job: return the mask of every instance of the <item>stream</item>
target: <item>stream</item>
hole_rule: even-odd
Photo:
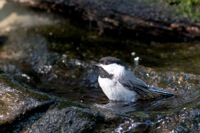
[[[86,28],[72,22],[61,15],[20,6],[12,3],[0,1],[0,29],[0,68],[22,84],[26,84],[35,90],[47,93],[67,100],[76,101],[92,105],[96,107],[109,109],[118,114],[122,114],[131,118],[117,127],[114,132],[121,132],[121,127],[125,131],[129,131],[128,127],[132,129],[135,127],[134,124],[139,124],[142,132],[143,124],[152,126],[152,132],[157,128],[169,129],[169,124],[172,118],[178,118],[179,114],[174,113],[177,117],[170,116],[163,118],[162,115],[171,115],[173,112],[180,112],[180,118],[186,121],[182,121],[182,126],[176,128],[173,132],[186,131],[181,128],[187,126],[187,122],[191,122],[194,116],[199,114],[199,98],[200,94],[199,90],[200,86],[200,42],[177,43],[167,42],[163,43],[157,42],[140,42],[136,40],[118,38],[114,38],[106,36],[102,36],[98,34],[98,29]],[[99,87],[97,82],[98,70],[94,65],[102,56],[114,56],[124,61],[135,73],[139,77],[149,84],[174,92],[176,96],[166,99],[158,99],[150,101],[139,101],[132,104],[128,103],[122,103],[110,102]],[[139,57],[138,64],[133,60]],[[137,120],[130,119],[137,115]],[[191,123],[194,125],[198,123],[198,120]],[[155,125],[156,121],[163,124]],[[189,116],[183,116],[189,112]],[[166,127],[161,127],[166,124]]]

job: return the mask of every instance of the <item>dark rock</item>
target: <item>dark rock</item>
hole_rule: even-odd
[[[19,0],[15,0],[15,2],[23,3],[23,4],[38,8],[60,12],[74,20],[74,23],[77,23],[89,26],[89,22],[93,26],[99,28],[99,33],[102,34],[110,35],[114,37],[118,36],[122,38],[136,38],[142,41],[149,41],[153,40],[158,41],[189,41],[200,38],[200,25],[197,23],[191,21],[190,18],[186,18],[181,16],[176,9],[171,6],[164,3],[159,2],[155,3],[150,3],[145,0],[140,1],[120,0],[119,1],[113,0],[62,0],[64,1],[56,0],[33,0],[27,1]]]
[[[32,90],[28,86],[24,85],[20,85],[19,83],[8,77],[9,76],[1,72],[0,77],[0,132],[28,132],[32,133],[47,132],[64,132],[68,133],[81,132],[90,132],[96,130],[110,129],[108,130],[111,131],[110,128],[114,125],[109,125],[105,128],[101,129],[106,121],[105,120],[105,114],[101,113],[90,108],[90,106],[79,103],[62,100],[58,98],[42,93]],[[111,118],[108,122],[116,118]],[[115,123],[115,127],[118,125]],[[109,115],[106,116],[108,119]],[[97,127],[101,127],[100,129]]]
[[[97,120],[99,120],[98,117],[99,117],[97,113],[92,112],[91,110],[78,108],[76,107],[72,107],[60,109],[56,108],[52,109],[45,114],[44,114],[42,118],[36,122],[29,128],[26,131],[30,133],[40,133],[41,131],[46,132],[51,132],[58,133],[62,132],[67,133],[73,133],[90,132],[95,128]]]
[[[6,36],[0,36],[0,48],[8,39],[8,37]]]
[[[166,131],[168,132],[172,131],[179,132],[194,132],[199,131],[198,122],[199,124],[199,97],[198,99],[199,90],[192,94],[199,86],[198,82],[200,77],[187,74],[177,74],[169,73],[167,74],[156,72],[151,69],[140,67],[135,68],[136,75],[144,77],[146,76],[142,74],[147,74],[149,80],[145,80],[149,83],[154,82],[160,83],[158,85],[162,87],[162,80],[168,81],[165,86],[170,89],[177,95],[170,99],[138,102],[129,104],[111,102],[106,105],[100,105],[90,106],[85,104],[63,100],[46,94],[35,91],[25,85],[21,85],[2,72],[0,75],[0,115],[0,132],[28,132],[32,133],[45,132],[98,132],[109,132],[113,131],[118,132],[162,132]],[[171,83],[177,84],[177,88],[172,88]],[[155,75],[164,75],[160,77]]]
[[[26,124],[22,125],[26,120],[27,122],[27,117],[31,117],[35,116],[35,119],[37,119],[43,111],[46,111],[50,105],[54,103],[52,98],[49,96],[45,94],[39,93],[34,92],[34,91],[27,88],[22,87],[19,83],[10,78],[5,74],[0,74],[0,108],[0,115],[1,113],[0,122],[0,130],[3,131],[8,131],[17,130]],[[30,120],[29,124],[32,123]],[[31,120],[34,121],[34,119]]]
[[[92,42],[87,48],[84,44],[82,48],[89,51],[87,57],[81,47],[84,42],[72,42],[65,36],[70,32],[75,32],[71,29],[67,29],[68,32],[61,32],[60,29],[64,29],[65,25],[60,25],[54,33],[53,26],[48,27],[48,31],[38,28],[20,28],[17,30],[13,30],[1,51],[1,59],[2,69],[6,70],[18,80],[24,83],[32,82],[30,85],[38,90],[50,93],[50,95],[36,91],[21,83],[18,83],[7,74],[0,72],[0,132],[40,132],[44,131],[49,132],[120,132],[199,132],[199,98],[200,78],[194,70],[195,75],[183,73],[166,72],[174,66],[174,62],[170,64],[162,64],[161,67],[169,67],[157,71],[153,69],[138,66],[135,70],[135,74],[149,84],[157,87],[161,87],[176,94],[175,96],[167,99],[158,99],[150,101],[139,101],[135,103],[122,103],[110,102],[106,104],[102,99],[95,99],[105,94],[98,89],[97,79],[97,70],[92,71],[93,60],[98,60],[99,57],[108,54],[113,54],[123,59],[125,56],[131,60],[129,54],[136,47],[129,47],[125,50],[120,46],[117,50],[115,41],[109,47],[105,47],[111,42],[106,43],[100,40],[103,51],[100,51],[101,47],[96,45],[94,52],[89,50],[94,43]],[[94,10],[100,7],[102,12],[108,11],[111,7],[118,11],[123,11],[126,6],[129,11],[126,12],[143,19],[149,16],[147,15],[142,18],[142,14],[131,12],[131,5],[121,6],[117,7],[116,2],[125,2],[123,1],[117,1],[110,3],[112,1],[107,1],[110,5],[106,7],[101,7],[102,3],[106,4],[104,0],[95,5],[97,2],[92,3],[85,0],[84,7],[91,6],[84,11],[78,9],[83,9],[80,5],[76,3],[81,1],[69,1],[70,10],[81,13]],[[170,49],[168,61],[174,59],[178,55],[183,54],[182,58],[177,58],[186,61],[190,69],[193,69],[188,62],[192,60],[198,66],[197,58],[193,58],[198,56],[198,47],[186,47],[180,44],[183,47],[185,47],[187,54],[181,51],[180,47],[174,49]],[[91,21],[101,21],[98,25],[112,30],[119,25],[114,20],[120,20],[115,16],[110,16],[113,20],[109,19],[101,20],[108,15],[113,13],[112,11],[97,17],[92,15]],[[96,103],[101,102],[101,104],[90,105],[79,102],[73,102],[51,96],[53,95],[60,96],[70,100],[81,101],[85,97],[91,96],[92,103]],[[62,40],[59,49],[56,42],[55,45],[60,53],[52,52],[48,47],[47,36],[42,35],[47,35],[52,39],[48,42],[54,43],[56,37],[58,41]],[[150,57],[145,60],[161,57],[151,53],[147,55],[148,50],[139,43],[134,46],[140,46],[145,55]],[[159,49],[154,51],[164,57],[160,61],[166,58]],[[68,56],[75,53],[81,54],[80,59],[76,56]],[[80,32],[78,38],[88,38],[81,35],[86,32]],[[123,44],[130,43],[131,46],[137,42],[128,42],[124,43],[118,42],[118,44]],[[164,17],[154,19],[160,22]],[[143,7],[139,6],[142,9],[148,8],[148,4]],[[26,82],[15,76],[16,75],[23,78]],[[146,59],[137,54],[143,61]],[[88,21],[87,13],[84,20]],[[148,20],[153,16],[150,13]],[[178,19],[172,20],[172,22],[178,21]],[[119,50],[123,54],[117,54]],[[47,1],[43,1],[45,6]],[[45,34],[38,31],[42,30]],[[196,50],[189,51],[191,48]],[[136,26],[131,24],[127,26]],[[67,48],[65,48],[67,39]],[[110,49],[109,52],[104,49]],[[178,53],[174,52],[180,49]],[[166,46],[163,50],[167,50]],[[128,53],[127,49],[131,49]],[[192,53],[196,53],[192,57]],[[39,32],[33,32],[34,30]]]

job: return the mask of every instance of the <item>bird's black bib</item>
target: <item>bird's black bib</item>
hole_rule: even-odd
[[[99,74],[101,78],[107,78],[112,79],[113,77],[113,75],[108,73],[109,72],[107,72],[102,68],[100,66],[99,70]]]

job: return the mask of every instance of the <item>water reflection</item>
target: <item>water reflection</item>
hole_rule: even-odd
[[[161,99],[148,100],[143,101],[145,100],[139,100],[135,102],[118,102],[110,101],[106,104],[96,104],[96,106],[102,108],[110,110],[119,114],[128,114],[138,111],[159,111],[166,110],[170,108],[171,108],[171,104],[169,104],[169,100],[173,100],[175,98],[168,98],[170,99],[163,98]]]

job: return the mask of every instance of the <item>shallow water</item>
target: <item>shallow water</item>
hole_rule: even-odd
[[[99,87],[95,83],[93,87],[80,88],[81,84],[82,77],[93,71],[96,71],[92,65],[99,60],[102,56],[112,55],[121,59],[132,67],[134,67],[134,58],[139,56],[139,64],[143,66],[153,68],[154,70],[161,71],[164,73],[171,71],[181,73],[179,72],[189,73],[197,75],[200,74],[199,64],[200,52],[200,42],[182,43],[160,43],[156,42],[142,43],[133,40],[113,39],[109,37],[99,36],[96,29],[77,28],[61,16],[38,11],[23,7],[19,7],[19,5],[8,3],[4,3],[1,10],[8,16],[1,16],[0,26],[6,22],[10,22],[10,20],[17,20],[17,23],[12,24],[8,23],[2,30],[1,36],[8,38],[2,42],[1,51],[1,63],[2,69],[15,75],[18,79],[26,82],[36,88],[63,97],[72,97],[68,99],[76,100],[80,99],[86,101],[99,101],[99,97],[105,99],[100,89],[92,89]],[[97,75],[92,73],[93,77],[85,77],[90,79],[94,78],[94,83]],[[87,68],[87,72],[83,71]],[[35,17],[34,19],[30,17]]]
[[[159,115],[168,114],[185,107],[198,107],[199,96],[200,70],[200,42],[180,43],[164,43],[154,42],[142,43],[135,40],[119,39],[108,37],[98,35],[98,29],[88,29],[87,26],[81,28],[61,16],[50,13],[38,11],[16,5],[10,3],[6,3],[1,7],[1,12],[5,12],[6,16],[0,16],[0,27],[2,27],[0,35],[0,63],[1,69],[7,72],[16,79],[22,83],[28,84],[33,88],[44,92],[70,100],[93,104],[98,107],[109,109],[119,114],[128,115],[132,117],[136,115],[143,120],[133,121],[130,119],[121,125],[116,130],[127,124],[131,128],[138,124],[140,125],[154,123],[159,120],[162,121]],[[136,75],[151,85],[157,86],[173,92],[177,95],[167,99],[160,99],[149,101],[138,101],[134,103],[123,103],[109,102],[106,97],[98,86],[97,81],[98,70],[93,66],[101,57],[111,55],[119,58],[128,64],[134,70]],[[139,66],[135,65],[134,59],[139,56]],[[155,119],[153,111],[157,113]],[[17,23],[9,23],[13,20]],[[147,120],[152,120],[153,117],[155,122]],[[135,114],[132,112],[139,112]],[[147,111],[143,113],[141,111]]]

